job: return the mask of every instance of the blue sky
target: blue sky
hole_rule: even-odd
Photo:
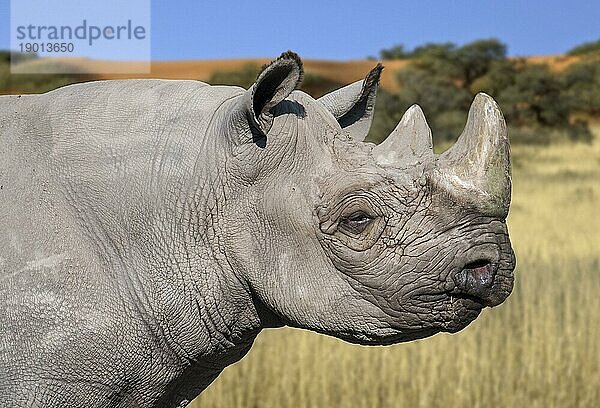
[[[318,1],[311,0],[285,1],[262,1],[152,0],[152,21],[151,30],[152,58],[156,60],[233,58],[246,57],[272,57],[290,48],[305,58],[340,59],[359,59],[371,55],[376,56],[380,49],[402,42],[409,48],[428,42],[453,42],[461,44],[480,38],[496,37],[508,44],[509,55],[533,55],[563,53],[575,45],[600,38],[600,0],[458,1],[403,0],[390,1],[358,0]],[[0,49],[9,48],[9,0],[0,0]],[[122,8],[114,11],[115,17],[123,17]]]

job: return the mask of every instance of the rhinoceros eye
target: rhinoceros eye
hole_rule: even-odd
[[[340,220],[339,225],[340,228],[349,233],[358,235],[364,232],[373,220],[373,218],[367,214],[361,211],[356,211]]]

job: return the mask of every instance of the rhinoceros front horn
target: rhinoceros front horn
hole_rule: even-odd
[[[475,98],[470,108],[466,125],[460,137],[453,146],[437,158],[435,167],[436,181],[443,183],[458,196],[464,197],[466,201],[473,203],[490,215],[506,217],[510,203],[511,185],[510,170],[511,164],[509,143],[505,120],[496,102],[487,94],[479,93]]]

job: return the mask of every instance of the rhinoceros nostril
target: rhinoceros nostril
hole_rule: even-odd
[[[489,260],[485,259],[479,259],[475,261],[469,263],[464,266],[464,269],[474,269],[478,268],[485,267],[491,263]]]
[[[487,290],[492,286],[496,272],[497,266],[488,260],[486,259],[479,259],[465,265],[462,270],[454,275],[454,281],[460,291],[473,295],[482,297],[486,295]]]
[[[472,276],[476,283],[482,286],[487,287],[491,286],[493,282],[496,271],[495,265],[489,262],[485,261],[478,261],[478,262],[466,265],[465,268],[468,274]]]

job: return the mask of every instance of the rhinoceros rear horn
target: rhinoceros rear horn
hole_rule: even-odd
[[[480,92],[475,98],[470,108],[466,125],[455,145],[439,156],[436,165],[437,179],[457,194],[481,207],[487,214],[506,217],[510,203],[511,185],[510,170],[511,164],[509,143],[505,120],[496,102],[489,96]]]
[[[256,81],[248,91],[248,108],[251,114],[251,118],[257,128],[265,135],[269,132],[273,121],[273,116],[270,111],[276,105],[285,99],[298,86],[302,79],[303,73],[303,65],[301,60],[298,55],[288,50],[269,64],[265,66],[263,70],[259,75]]]
[[[429,160],[433,158],[433,147],[431,130],[428,125],[423,112],[418,105],[412,105],[406,112],[397,126],[387,138],[373,149],[372,153],[379,164],[386,165],[390,165],[400,167],[411,165]]]

